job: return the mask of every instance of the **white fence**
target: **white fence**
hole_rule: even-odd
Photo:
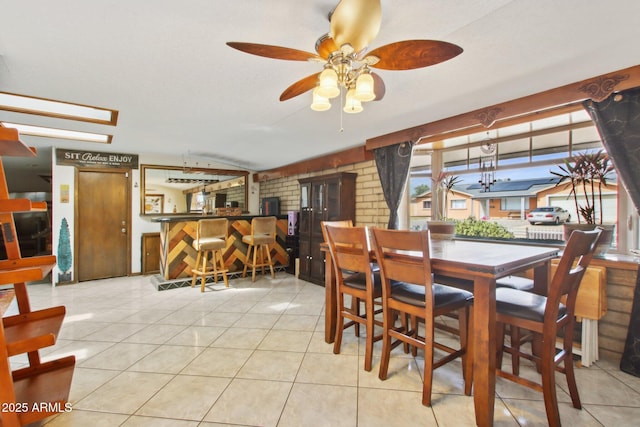
[[[564,240],[564,233],[562,228],[546,229],[541,227],[537,227],[533,228],[527,227],[526,232],[526,239],[547,240]]]

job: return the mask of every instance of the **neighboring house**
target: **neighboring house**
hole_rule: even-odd
[[[476,218],[501,218],[524,219],[529,211],[539,206],[559,206],[569,211],[573,222],[578,219],[570,186],[563,185],[557,186],[558,178],[554,177],[521,180],[513,180],[499,181],[493,184],[489,192],[482,191],[480,184],[464,184],[455,186],[449,194],[448,201],[448,218],[457,219],[463,219],[472,216]],[[610,182],[603,190],[604,222],[615,222],[617,214],[617,182]],[[410,217],[420,217],[431,218],[431,191],[415,196],[411,201]]]
[[[454,219],[464,219],[469,217],[473,212],[472,208],[473,204],[472,195],[467,193],[462,190],[464,186],[455,186],[449,193],[447,199],[447,218]],[[432,205],[431,190],[418,195],[411,200],[410,213],[410,217],[419,217],[432,218]]]
[[[543,191],[549,190],[555,188],[559,178],[551,177],[546,178],[536,178],[521,180],[511,180],[497,181],[491,186],[490,191],[483,191],[480,184],[473,184],[465,186],[465,190],[472,195],[474,202],[474,210],[472,215],[478,218],[501,218],[526,219],[526,213],[538,206],[538,194]],[[539,205],[546,206],[546,202]]]

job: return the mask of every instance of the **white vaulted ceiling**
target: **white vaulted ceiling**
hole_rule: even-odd
[[[382,0],[382,27],[370,50],[392,42],[411,39],[432,39],[452,42],[464,48],[462,55],[432,67],[403,71],[377,71],[386,84],[386,95],[382,101],[366,103],[364,113],[343,116],[335,99],[328,112],[312,112],[310,92],[281,103],[278,99],[283,90],[297,80],[321,70],[321,63],[267,59],[233,50],[224,42],[239,41],[277,45],[313,52],[316,39],[329,31],[328,13],[338,0],[246,0],[224,1],[200,0],[1,0],[0,5],[0,91],[116,109],[120,113],[116,128],[0,111],[0,120],[114,134],[112,144],[105,145],[23,136],[25,143],[44,149],[51,146],[131,153],[158,153],[214,161],[259,171],[365,144],[366,139],[640,64],[640,2],[636,0]]]

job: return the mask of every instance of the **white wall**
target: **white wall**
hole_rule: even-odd
[[[56,164],[55,150],[52,159],[52,254],[57,255],[60,229],[62,218],[66,218],[68,223],[71,236],[72,262],[71,271],[74,271],[75,263],[74,245],[73,238],[75,214],[74,210],[75,202],[74,198],[75,192],[75,167]],[[140,169],[136,169],[132,171],[131,206],[131,274],[141,274],[141,237],[143,233],[160,232],[160,224],[152,221],[147,217],[140,216]],[[143,164],[174,166],[183,166],[183,159],[172,156],[165,156],[150,154],[140,154],[138,163]],[[251,172],[248,179],[248,199],[247,204],[250,214],[259,214],[259,183],[253,183]],[[61,203],[61,185],[69,185],[69,203]],[[206,167],[222,169],[235,169],[224,164],[217,164],[212,162]],[[56,265],[52,274],[52,283],[54,287],[58,282],[58,269]]]
[[[72,252],[72,258],[71,271],[74,272],[75,258],[73,255],[74,241],[74,231],[75,177],[75,168],[71,166],[55,166],[55,154],[52,158],[52,242],[52,254],[57,256],[60,230],[63,218],[66,218],[69,225],[70,237],[70,241]],[[68,203],[61,203],[61,190],[62,186],[68,186]],[[55,286],[58,282],[58,274],[60,273],[57,263],[52,272],[52,284]]]

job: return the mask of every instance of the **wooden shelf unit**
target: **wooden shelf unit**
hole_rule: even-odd
[[[0,365],[0,401],[2,408],[0,415],[0,427],[22,426],[70,409],[67,402],[75,365],[75,355],[46,362],[40,360],[39,349],[55,343],[65,315],[65,308],[61,306],[32,311],[30,306],[26,282],[40,280],[47,276],[57,261],[54,255],[22,258],[16,235],[13,213],[47,210],[46,202],[32,202],[27,199],[10,199],[8,192],[2,160],[3,155],[24,156],[35,156],[35,150],[28,147],[19,140],[17,131],[0,127],[0,226],[8,259],[0,261],[0,285],[13,285],[13,288],[3,288],[0,297]],[[11,372],[9,358],[16,354],[28,354],[29,365]],[[4,317],[5,311],[15,296],[19,314]]]

